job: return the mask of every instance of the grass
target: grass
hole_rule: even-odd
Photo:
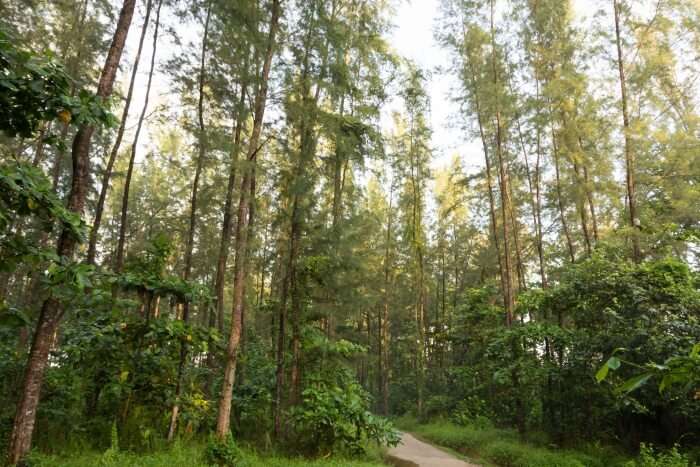
[[[126,452],[117,452],[109,450],[103,453],[95,452],[90,452],[77,455],[48,455],[37,453],[33,453],[29,460],[29,465],[33,467],[213,467],[204,461],[204,446],[195,444],[182,444],[176,443],[172,448],[148,454],[138,454]],[[328,458],[313,460],[298,458],[290,458],[274,456],[268,457],[256,454],[249,450],[243,450],[244,456],[243,461],[235,465],[242,467],[375,467],[386,466],[382,462],[373,460],[351,460],[339,458]]]
[[[545,446],[539,446],[522,441],[516,432],[485,425],[481,426],[463,426],[444,421],[436,421],[426,424],[418,424],[414,419],[402,418],[396,422],[401,429],[412,432],[425,440],[456,451],[467,456],[477,462],[504,467],[606,467],[621,466],[628,460],[609,450],[595,445],[585,446],[578,450],[553,449]]]

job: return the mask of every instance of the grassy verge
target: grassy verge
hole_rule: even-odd
[[[426,424],[418,424],[414,420],[405,418],[397,421],[399,427],[435,444],[446,447],[466,455],[471,459],[486,466],[515,467],[608,467],[621,466],[628,460],[612,451],[596,445],[584,446],[579,450],[556,449],[536,445],[522,441],[516,432],[487,426],[462,426],[444,421],[437,421]]]
[[[211,467],[204,460],[204,446],[193,444],[176,444],[170,449],[148,454],[138,454],[123,452],[85,453],[78,455],[65,455],[61,456],[47,455],[35,453],[31,456],[29,464],[33,467]],[[257,454],[249,450],[243,450],[244,458],[237,466],[244,467],[377,467],[386,466],[381,461],[372,459],[375,455],[370,456],[369,460],[351,460],[339,458],[327,458],[314,460],[273,456],[269,457]]]

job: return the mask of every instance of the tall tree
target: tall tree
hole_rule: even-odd
[[[251,195],[255,182],[255,169],[258,154],[261,150],[260,141],[268,93],[268,84],[272,62],[277,46],[277,38],[280,17],[282,13],[281,0],[272,0],[267,42],[259,83],[255,98],[253,126],[247,152],[247,163],[241,183],[240,196],[238,204],[235,249],[235,261],[231,329],[227,347],[223,386],[219,402],[216,434],[222,440],[229,434],[231,406],[237,359],[243,323],[243,312],[248,261],[248,244],[250,233],[251,207],[254,200]]]
[[[197,221],[198,200],[200,185],[200,180],[207,152],[207,137],[204,116],[206,73],[206,64],[208,45],[208,40],[213,2],[212,0],[207,0],[202,39],[202,43],[199,68],[197,111],[198,132],[197,130],[198,150],[195,165],[195,171],[191,189],[189,219],[185,246],[183,276],[184,281],[190,281],[192,269],[192,262]],[[182,381],[187,355],[187,343],[182,341],[175,392],[175,401],[172,408],[167,440],[172,441],[176,433],[182,387]],[[183,303],[182,321],[188,324],[190,317],[190,301]]]
[[[622,47],[621,30],[621,6],[619,0],[613,0],[615,35],[615,41],[617,53],[617,65],[618,67],[622,117],[623,122],[625,165],[625,176],[628,214],[631,228],[633,229],[632,236],[633,254],[636,261],[641,260],[641,252],[639,242],[639,238],[636,231],[640,226],[637,210],[636,187],[635,177],[636,171],[636,163],[632,137],[632,132],[628,108],[627,85]]]
[[[48,362],[48,356],[53,337],[57,330],[64,312],[63,307],[57,297],[49,297],[42,305],[26,367],[21,397],[18,403],[10,443],[8,460],[12,464],[17,464],[26,456],[30,449],[43,376]],[[67,204],[69,210],[79,215],[83,214],[88,188],[91,138],[95,128],[89,124],[80,127],[74,139],[72,147],[73,173],[70,192]],[[96,95],[105,100],[111,95],[115,78],[134,12],[135,0],[125,0],[122,6],[110,48],[98,83]],[[62,230],[57,247],[57,255],[69,259],[73,257],[78,240],[67,226]]]

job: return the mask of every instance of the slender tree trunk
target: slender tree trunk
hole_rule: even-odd
[[[345,149],[338,141],[341,139],[340,132],[336,133],[335,150],[333,164],[334,168],[333,180],[332,219],[332,226],[331,230],[333,245],[333,251],[337,253],[341,238],[340,223],[342,215],[343,199],[343,194],[345,178],[344,167],[346,167],[347,159],[344,153]],[[329,311],[326,317],[326,333],[329,338],[333,335],[334,323],[334,314],[330,305]],[[344,116],[345,96],[343,93],[340,101],[339,114],[341,118]],[[333,276],[332,287],[338,287]]]
[[[513,239],[515,251],[516,265],[516,270],[518,278],[518,282],[520,290],[527,290],[527,287],[525,273],[525,269],[520,242],[520,228],[515,213],[515,209],[511,202],[511,208],[509,211],[509,215],[513,231]],[[509,196],[512,201],[513,198],[512,185],[508,184],[509,192]],[[509,164],[506,164],[507,173],[510,173]]]
[[[263,239],[262,250],[261,266],[260,271],[260,281],[259,294],[257,300],[257,305],[261,307],[264,303],[264,294],[266,282],[267,265],[268,261],[267,253],[268,245],[268,241],[269,231],[267,223],[265,227]]]
[[[232,398],[238,349],[242,330],[242,318],[247,270],[248,242],[251,204],[253,200],[251,196],[251,188],[255,183],[255,166],[260,148],[259,144],[267,98],[269,76],[273,57],[275,52],[276,38],[281,13],[280,0],[273,0],[266,52],[262,70],[260,84],[255,99],[253,129],[251,134],[247,156],[250,167],[246,168],[241,187],[236,234],[234,287],[233,296],[232,323],[227,351],[223,385],[219,404],[217,420],[217,437],[222,440],[227,436],[229,432]]]
[[[593,232],[593,238],[596,243],[599,241],[598,224],[593,191],[591,190],[590,185],[590,180],[587,166],[585,164],[583,167],[583,172],[586,194],[586,195],[591,216]]]
[[[506,320],[508,324],[512,323],[513,315],[515,304],[515,300],[512,282],[512,272],[510,248],[510,234],[508,213],[511,208],[509,185],[509,181],[503,149],[503,135],[500,111],[497,104],[495,115],[496,129],[496,153],[499,167],[499,171],[501,198],[501,214],[502,220],[504,255],[504,264],[503,262],[505,280],[504,295],[504,301],[506,313]],[[496,56],[497,50],[496,45],[494,21],[494,2],[491,0],[491,28],[492,50],[492,61],[493,81],[495,86],[498,87],[499,81],[496,63]]]
[[[282,286],[280,292],[281,296],[278,321],[277,338],[275,390],[275,397],[273,410],[274,414],[274,435],[276,439],[280,439],[282,426],[281,422],[282,402],[282,398],[285,375],[285,354],[287,307],[289,276],[289,270],[283,275]]]
[[[624,66],[621,40],[620,19],[620,5],[618,0],[613,0],[615,27],[615,35],[620,86],[623,123],[623,128],[625,143],[625,157],[626,183],[629,217],[630,225],[633,230],[639,230],[641,225],[637,216],[636,187],[635,181],[636,167],[635,154],[632,147],[632,138],[628,108],[626,79]],[[637,232],[632,232],[633,256],[636,262],[641,260],[641,252]]]
[[[155,68],[155,61],[159,28],[160,12],[163,0],[159,0],[156,16],[156,22],[154,31],[152,53],[149,73],[144,101],[137,125],[131,148],[129,163],[125,180],[124,190],[122,200],[119,235],[115,263],[115,270],[118,274],[122,270],[124,261],[126,233],[128,216],[128,208],[130,188],[140,135],[148,106],[153,75]]]
[[[18,464],[30,450],[43,376],[48,362],[49,351],[64,311],[62,305],[56,297],[51,296],[43,303],[37,323],[25,372],[22,393],[18,402],[8,452],[8,460],[11,465]],[[72,183],[67,205],[69,210],[79,215],[83,214],[88,188],[91,138],[94,131],[94,126],[81,126],[76,134],[72,147],[73,171]],[[97,96],[105,99],[111,95],[114,81],[134,11],[135,0],[125,0],[122,6],[116,28],[97,87]],[[67,228],[61,232],[56,253],[61,257],[72,258],[78,241]]]
[[[216,317],[219,331],[223,333],[224,321],[224,298],[225,276],[231,237],[233,229],[233,220],[234,216],[233,207],[233,199],[235,188],[236,176],[241,143],[241,134],[245,118],[244,117],[243,106],[245,105],[246,89],[246,84],[242,82],[239,99],[239,105],[241,114],[237,116],[236,126],[234,132],[234,139],[224,209],[224,213],[217,265],[215,284],[216,300]]]
[[[152,7],[152,0],[147,0],[144,22],[142,28],[136,55],[135,55],[133,67],[128,90],[126,97],[118,131],[103,174],[101,187],[95,211],[95,216],[89,238],[87,258],[87,264],[95,264],[96,246],[103,213],[106,196],[109,186],[113,168],[123,137],[128,117],[142,51],[149,24]]]
[[[587,254],[589,257],[592,252],[592,245],[588,225],[588,214],[585,197],[585,183],[581,173],[581,169],[578,163],[574,160],[572,160],[573,167],[577,182],[577,208],[579,211],[583,236]]]
[[[488,141],[484,129],[479,99],[475,80],[472,73],[472,80],[474,101],[476,109],[477,119],[484,154],[487,188],[489,204],[489,210],[491,229],[498,262],[500,280],[502,289],[505,290],[506,286],[505,272],[502,259],[501,252],[500,242],[497,225],[496,206],[494,193],[490,159],[488,147]]]
[[[535,244],[538,255],[540,273],[542,286],[545,287],[546,282],[541,225],[541,213],[539,195],[539,184],[540,144],[540,138],[539,129],[536,137],[537,159],[533,175],[524,141],[524,138],[519,115],[516,120],[520,145],[525,164],[528,187],[530,197],[529,198],[532,214],[533,222],[533,226],[535,233]],[[536,91],[539,93],[539,86]]]
[[[35,154],[31,164],[37,168],[43,160],[44,156],[44,151],[46,136],[51,133],[52,122],[42,122],[36,145]]]
[[[555,169],[555,183],[557,195],[557,202],[563,231],[566,239],[571,262],[575,262],[575,250],[566,218],[565,208],[563,202],[563,195],[561,186],[560,169],[560,163],[558,146],[553,123],[551,127],[552,139],[552,150]]]
[[[307,202],[306,197],[310,194],[297,191],[294,195],[292,206],[290,241],[289,281],[291,294],[292,364],[290,379],[290,399],[293,404],[297,403],[300,396],[301,366],[301,335],[302,293],[298,267],[299,256],[301,249],[301,241],[305,226],[305,219],[306,211],[302,205]],[[326,63],[326,56],[323,57],[321,66],[319,80],[314,93],[311,97],[308,81],[309,66],[307,53],[302,77],[303,95],[305,113],[300,124],[300,142],[299,159],[296,169],[295,180],[300,180],[306,176],[307,167],[314,155],[317,142],[317,137],[315,129],[321,86],[320,80],[325,73]]]
[[[392,225],[393,218],[392,214],[394,182],[393,179],[390,184],[389,201],[387,213],[387,225],[386,242],[384,264],[384,281],[383,308],[380,329],[380,365],[382,408],[383,414],[388,417],[389,411],[389,310],[392,284],[391,277],[391,272],[392,268],[391,259]]]
[[[214,288],[216,294],[215,305],[215,311],[210,313],[209,322],[209,328],[217,328],[219,332],[223,334],[224,328],[224,293],[228,255],[233,227],[233,221],[235,214],[233,210],[236,176],[241,144],[241,134],[245,118],[243,110],[246,94],[246,84],[242,82],[240,91],[239,106],[240,113],[237,117],[234,133],[234,137],[225,202],[221,236],[218,257]],[[207,383],[207,393],[211,389],[214,374],[213,370],[214,366],[213,343],[211,343],[207,356],[207,366],[211,370]]]
[[[207,5],[206,15],[203,34],[200,62],[198,90],[198,105],[197,109],[198,121],[198,154],[192,188],[190,204],[190,215],[184,260],[183,281],[190,281],[197,216],[199,184],[207,149],[206,134],[204,119],[204,90],[206,75],[206,56],[208,44],[208,37],[212,5],[212,1],[210,0]],[[182,341],[175,391],[175,400],[171,413],[170,424],[167,437],[169,442],[173,440],[177,429],[177,423],[179,412],[179,406],[182,389],[182,379],[187,357],[187,344]],[[190,302],[186,301],[183,305],[183,314],[182,319],[184,323],[189,323],[190,307]]]

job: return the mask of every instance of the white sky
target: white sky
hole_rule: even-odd
[[[466,135],[458,129],[449,127],[450,117],[457,114],[456,104],[451,102],[449,97],[450,89],[458,85],[454,77],[437,72],[436,68],[449,64],[449,54],[437,44],[433,32],[439,12],[439,0],[403,0],[397,10],[397,15],[394,20],[395,29],[389,39],[390,44],[401,55],[411,60],[425,70],[430,72],[427,89],[431,99],[431,126],[433,131],[434,167],[446,165],[455,151],[461,155],[466,166],[478,165],[481,156],[475,143],[467,141]],[[390,120],[384,119],[390,125]]]

